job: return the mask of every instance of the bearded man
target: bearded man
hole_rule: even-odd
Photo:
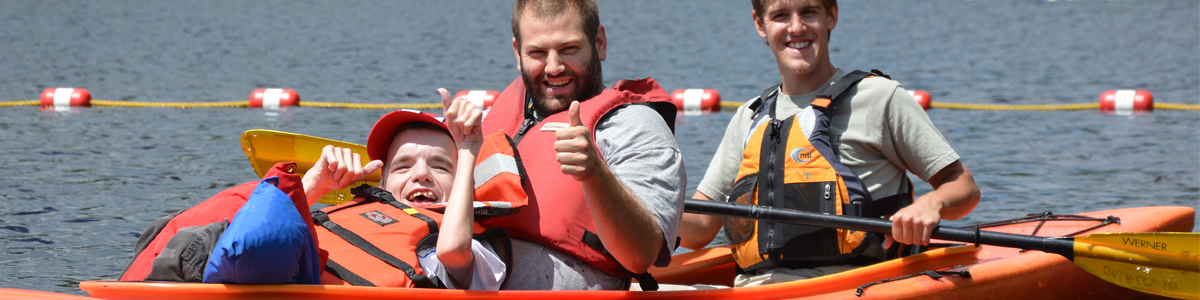
[[[530,204],[515,215],[484,220],[481,224],[505,228],[514,238],[514,261],[508,289],[628,289],[632,277],[643,275],[650,266],[666,266],[670,261],[680,221],[686,179],[681,154],[673,135],[675,109],[666,92],[650,78],[617,81],[611,89],[604,86],[600,64],[606,57],[607,38],[594,1],[517,0],[512,14],[513,48],[521,75],[501,95],[483,120],[483,132],[505,131],[513,140],[529,177]]]

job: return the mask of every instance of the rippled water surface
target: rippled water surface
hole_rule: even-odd
[[[435,88],[502,90],[517,74],[511,43],[508,1],[389,1],[1,1],[0,18],[0,101],[35,99],[47,87],[88,87],[94,99],[134,101],[242,101],[255,88],[280,87],[296,89],[304,100],[373,103],[428,103],[438,101]],[[62,113],[21,106],[0,109],[0,286],[82,294],[78,281],[117,277],[132,256],[132,245],[150,221],[195,204],[227,187],[256,178],[237,142],[241,132],[262,127],[362,143],[381,110],[290,108],[277,112],[243,109],[89,108]],[[1158,102],[1200,104],[1200,1],[1097,2],[985,1],[843,1],[831,48],[834,65],[848,69],[881,69],[911,89],[929,90],[935,101],[988,104],[1092,103],[1107,89],[1130,88],[1150,90]],[[1200,206],[1200,112],[1162,110],[1138,116],[1109,116],[1090,111],[979,111],[935,109],[928,113],[977,178],[984,199],[972,215],[950,225],[999,220],[1047,210],[1063,213],[1152,205]],[[611,43],[604,69],[608,84],[619,78],[654,76],[667,90],[698,87],[718,89],[726,101],[745,101],[780,79],[772,56],[752,27],[749,1],[601,1],[601,18]],[[676,137],[685,154],[690,195],[702,175],[732,113],[681,117]]]

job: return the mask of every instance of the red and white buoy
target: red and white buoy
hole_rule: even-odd
[[[927,91],[921,90],[909,90],[908,92],[912,97],[924,110],[928,111],[931,107],[931,99],[930,95]]]
[[[300,97],[293,89],[256,89],[251,94],[249,100],[249,107],[254,108],[260,108],[277,110],[281,107],[286,106],[297,106],[300,102]]]
[[[463,90],[456,93],[452,99],[456,99],[460,97],[465,97],[473,104],[482,110],[488,110],[499,96],[500,92],[492,90]]]
[[[1121,115],[1128,115],[1136,113],[1143,113],[1153,111],[1153,96],[1149,91],[1143,90],[1107,90],[1099,97],[1099,108],[1102,113]]]
[[[676,89],[671,94],[672,100],[679,111],[683,111],[687,115],[695,115],[703,113],[717,112],[721,110],[720,101],[720,95],[715,89]]]
[[[70,107],[90,107],[90,102],[91,98],[90,94],[86,89],[78,88],[47,88],[42,93],[40,99],[40,107],[44,110],[52,109],[58,111],[65,111],[70,109]]]

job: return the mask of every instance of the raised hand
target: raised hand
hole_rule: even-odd
[[[343,189],[360,180],[367,175],[380,169],[383,165],[382,161],[376,160],[371,161],[364,166],[360,155],[347,148],[343,148],[326,145],[322,150],[321,157],[315,162],[314,166],[307,171],[302,180],[305,192],[310,206],[330,191]]]
[[[472,230],[473,214],[472,207],[474,182],[473,175],[476,156],[482,143],[481,110],[464,97],[452,98],[446,89],[438,88],[444,107],[443,115],[458,149],[454,182],[449,195],[437,244],[437,257],[446,268],[452,282],[457,286],[465,287],[470,286],[473,279],[471,270],[474,263],[474,256],[472,250]]]
[[[482,112],[479,108],[469,101],[465,96],[452,99],[448,91],[442,87],[437,90],[441,96],[444,107],[443,115],[458,149],[463,150],[470,150],[474,153],[477,153],[482,141],[482,130],[481,126]]]
[[[598,165],[604,163],[596,152],[589,129],[583,125],[579,115],[579,101],[572,101],[569,110],[569,127],[559,129],[556,133],[557,140],[554,144],[555,151],[557,152],[556,159],[560,164],[560,169],[563,174],[569,175],[579,182],[592,178],[597,169]]]

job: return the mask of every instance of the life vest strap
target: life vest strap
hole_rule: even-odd
[[[843,211],[847,215],[851,215],[872,218],[880,218],[887,217],[912,203],[913,199],[912,195],[907,193],[902,193],[865,203],[858,201],[848,204],[843,204]]]
[[[336,276],[346,282],[354,286],[361,286],[376,287],[373,283],[366,279],[354,273],[336,262],[332,259],[328,259],[326,263],[326,271]]]
[[[431,288],[444,288],[444,286],[439,286],[428,277],[424,275],[417,273],[413,266],[389,254],[350,230],[344,228],[329,219],[327,212],[322,211],[316,211],[311,213],[315,223],[326,228],[333,233],[352,245],[402,271],[411,279],[416,287]],[[329,260],[330,264],[334,261]]]
[[[843,214],[871,218],[886,218],[903,208],[913,203],[915,196],[912,181],[906,177],[902,178],[907,189],[903,192],[865,203],[859,202],[853,202],[849,204],[843,205]]]
[[[632,278],[638,281],[639,285],[643,291],[658,291],[659,286],[656,280],[649,272],[645,272],[638,274],[634,274],[631,272],[627,271],[625,272],[630,273]],[[617,260],[604,247],[598,235],[589,231],[585,230],[582,239],[583,242],[589,246],[595,249],[599,252],[615,260]]]
[[[851,72],[837,81],[832,85],[824,87],[817,91],[817,100],[825,99],[827,101],[814,101],[813,105],[825,109],[829,109],[831,114],[846,96],[845,92],[859,83],[862,79],[883,74],[881,73],[876,74],[877,70],[872,70],[872,72],[867,72],[856,70]]]

